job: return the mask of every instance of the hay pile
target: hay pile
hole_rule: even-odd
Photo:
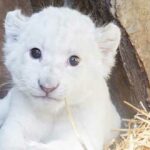
[[[141,105],[143,109],[139,109],[135,107],[127,102],[124,102],[135,110],[137,111],[137,113],[134,117],[133,119],[123,119],[123,124],[124,124],[126,128],[120,129],[120,136],[119,138],[112,141],[110,145],[105,146],[104,150],[150,150],[150,112],[148,112],[142,104],[141,102]]]

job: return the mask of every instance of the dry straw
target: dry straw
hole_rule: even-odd
[[[88,150],[88,149],[83,139],[83,138],[80,133],[81,133],[78,128],[73,116],[72,113],[71,109],[67,100],[67,98],[65,98],[65,106],[69,121],[70,121],[71,125],[75,135],[76,135],[77,138],[80,144],[83,149],[84,150]]]
[[[141,102],[142,109],[139,109],[127,102],[124,103],[126,104],[136,111],[137,111],[137,114],[133,117],[135,118],[129,119],[123,119],[123,123],[126,127],[127,128],[119,129],[120,133],[120,137],[118,139],[114,139],[109,145],[105,146],[104,150],[150,150],[150,112],[148,112],[145,108]]]

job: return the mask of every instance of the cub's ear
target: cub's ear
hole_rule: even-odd
[[[17,40],[17,38],[23,27],[25,23],[28,19],[28,17],[24,16],[21,12],[21,10],[13,10],[15,11],[11,11],[7,13],[4,24],[5,30],[5,37],[6,41],[11,40],[9,41],[13,41]]]
[[[117,26],[113,23],[109,23],[109,24],[103,27],[97,28],[96,31],[96,39],[98,44],[99,50],[102,56],[103,70],[104,77],[107,77],[110,73],[111,69],[113,66],[115,62],[115,56],[117,52],[117,48],[118,48],[120,42],[121,34],[119,27]]]

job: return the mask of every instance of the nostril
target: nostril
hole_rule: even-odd
[[[47,93],[48,90],[49,89],[40,84],[39,87],[40,85],[41,90],[42,90]]]
[[[41,89],[43,91],[47,94],[53,92],[57,87],[58,89],[59,84],[55,85],[57,86],[50,87],[46,87],[39,83],[39,86]]]

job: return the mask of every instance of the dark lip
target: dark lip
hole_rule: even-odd
[[[34,97],[39,99],[50,100],[61,101],[59,99],[49,96],[39,96],[31,95]]]

